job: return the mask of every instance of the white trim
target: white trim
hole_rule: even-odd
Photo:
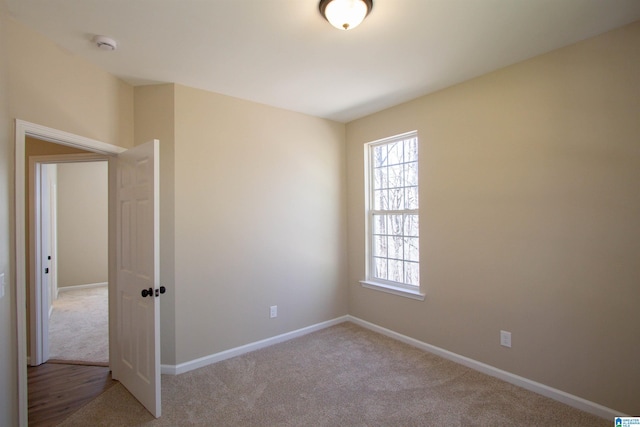
[[[95,288],[108,286],[108,282],[98,282],[100,283],[85,284],[59,287],[58,290],[58,294],[60,293],[78,290],[83,289]]]
[[[30,159],[28,172],[30,179],[30,184],[27,190],[32,208],[29,212],[30,248],[29,254],[30,264],[30,283],[26,285],[30,288],[30,356],[34,367],[43,363],[48,359],[48,327],[47,304],[48,296],[46,290],[42,286],[42,238],[41,221],[42,199],[42,169],[40,164]]]
[[[119,154],[127,150],[124,148],[93,139],[80,136],[74,134],[21,120],[16,118],[16,142],[19,137],[24,141],[25,136],[32,136],[42,140],[62,145],[69,146],[98,153],[109,155]]]
[[[28,191],[33,208],[29,213],[29,228],[31,237],[30,254],[30,275],[31,281],[28,285],[30,290],[30,300],[31,316],[30,329],[31,359],[36,366],[47,361],[49,357],[48,323],[52,310],[51,303],[59,294],[51,295],[51,290],[42,288],[43,277],[42,254],[42,184],[41,179],[45,166],[65,163],[88,162],[108,162],[108,156],[98,153],[79,153],[75,154],[64,154],[33,156],[29,156],[29,171],[30,185]],[[52,253],[56,268],[50,268],[52,275],[57,275],[57,254]],[[45,316],[48,305],[49,317]]]
[[[109,156],[98,153],[75,153],[71,154],[60,154],[46,155],[30,156],[30,162],[42,164],[50,164],[73,163],[105,162],[108,162]]]
[[[347,321],[436,355],[517,386],[605,419],[611,419],[618,416],[623,417],[628,416],[621,412],[554,388],[497,368],[475,360],[401,334],[361,319],[351,315],[346,315],[328,321],[245,345],[176,365],[161,365],[161,374],[178,375],[234,357],[238,356],[315,332]]]
[[[421,290],[422,286],[419,282],[417,291],[409,290],[410,285],[403,283],[398,286],[394,285],[395,282],[375,278],[375,268],[373,258],[374,251],[373,226],[374,215],[419,215],[419,205],[417,209],[385,210],[374,210],[375,201],[374,192],[374,162],[373,158],[374,148],[396,142],[404,143],[404,141],[415,138],[419,146],[418,130],[413,130],[404,133],[384,138],[364,144],[365,198],[365,278],[361,283],[365,287],[419,300],[424,300],[424,294]],[[400,165],[416,162],[416,166],[419,170],[419,154],[415,161],[403,161]],[[379,257],[388,261],[391,258],[387,255]],[[409,261],[403,254],[401,258],[404,262]],[[404,291],[403,285],[407,285],[408,291]],[[416,264],[420,265],[419,253]],[[402,188],[410,187],[403,184]],[[419,188],[419,184],[416,184],[415,188]],[[417,237],[421,236],[419,230]]]
[[[17,346],[18,378],[18,426],[27,426],[28,411],[27,368],[28,359],[27,348],[26,295],[26,277],[25,202],[27,195],[25,185],[25,155],[26,137],[30,136],[62,145],[70,146],[103,154],[114,155],[127,150],[124,148],[39,125],[16,119],[15,125],[15,240],[16,314]],[[110,341],[115,342],[115,336],[110,329]]]
[[[425,294],[420,292],[419,289],[413,290],[401,287],[392,286],[387,284],[364,280],[360,281],[361,285],[366,288],[375,290],[395,295],[422,301],[425,299]]]
[[[227,350],[176,365],[161,365],[161,374],[178,375],[234,357],[241,355],[283,342],[348,321],[350,317],[346,315],[340,317],[276,336]]]
[[[51,245],[51,258],[50,262],[51,264],[50,289],[50,308],[52,309],[53,301],[58,297],[58,284],[57,241],[57,175],[58,169],[56,164],[49,166],[49,172],[54,171],[54,178],[50,183],[50,191],[51,199],[50,197]]]
[[[575,408],[609,420],[619,416],[623,417],[628,416],[623,413],[599,404],[554,388],[497,368],[475,360],[423,342],[350,315],[347,316],[349,321],[365,328],[437,355],[475,370],[500,379],[504,381],[560,402]]]
[[[366,145],[381,145],[398,140],[402,140],[418,136],[418,132],[416,128],[416,130],[409,131],[399,134],[391,136],[368,142]]]

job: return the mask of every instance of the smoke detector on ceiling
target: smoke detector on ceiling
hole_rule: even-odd
[[[106,36],[98,35],[96,35],[93,39],[93,41],[99,48],[104,50],[111,51],[115,50],[117,47],[117,42],[113,39]]]

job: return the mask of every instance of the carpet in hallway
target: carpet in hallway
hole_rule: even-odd
[[[108,363],[109,359],[108,332],[108,289],[106,285],[101,287],[72,290],[59,293],[59,297],[53,303],[53,311],[49,323],[49,336],[50,344],[49,355],[50,359],[73,361]]]

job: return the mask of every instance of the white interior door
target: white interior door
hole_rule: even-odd
[[[116,185],[117,211],[116,215],[117,315],[118,346],[117,359],[113,367],[115,377],[156,417],[161,416],[160,369],[159,287],[159,142],[155,140],[136,147],[118,155]]]
[[[58,290],[57,283],[58,274],[57,253],[57,165],[53,164],[49,172],[54,174],[53,178],[50,182],[50,242],[51,240],[49,261],[51,271],[49,279],[50,283],[50,291],[49,295],[50,311],[54,300],[57,299]]]
[[[32,301],[34,305],[32,309],[32,343],[33,347],[31,365],[35,366],[46,362],[49,358],[49,317],[52,301],[50,277],[54,274],[51,267],[52,263],[52,227],[56,227],[51,221],[51,195],[52,180],[55,176],[55,165],[34,163],[35,173],[31,176],[35,179],[34,221],[35,265],[32,271],[34,275],[34,286],[32,287],[34,294]]]

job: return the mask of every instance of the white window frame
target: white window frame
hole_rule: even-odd
[[[359,282],[363,287],[401,296],[419,300],[424,300],[425,294],[421,291],[422,285],[416,286],[382,279],[374,277],[374,269],[375,267],[373,257],[374,252],[373,243],[373,218],[375,214],[404,214],[419,215],[419,205],[417,209],[393,210],[374,210],[374,178],[373,155],[374,147],[418,137],[417,130],[378,140],[364,144],[365,172],[365,206],[366,210],[365,219],[366,226],[365,239],[365,250],[366,254],[365,261],[365,275],[366,279]],[[418,151],[418,164],[419,162],[419,149]]]

